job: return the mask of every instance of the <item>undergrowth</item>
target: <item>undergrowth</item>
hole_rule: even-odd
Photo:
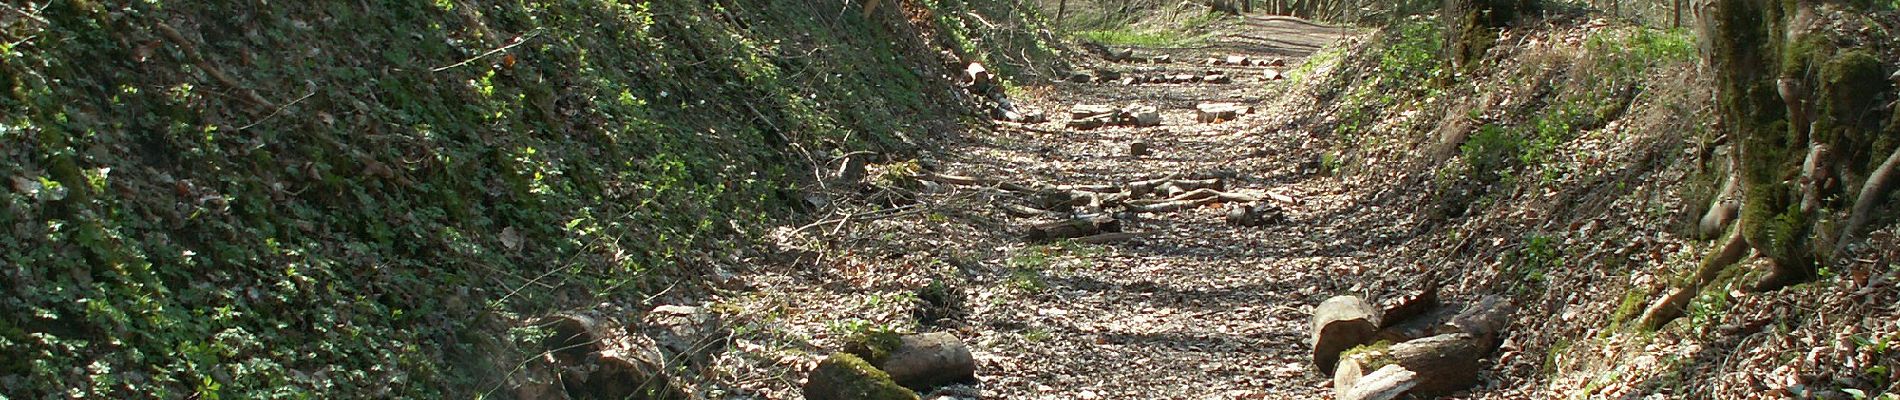
[[[931,1],[935,17],[913,26],[901,9],[866,15],[840,5],[768,0],[723,0],[704,3],[556,1],[484,2],[445,0],[409,3],[176,1],[50,3],[25,23],[0,26],[0,177],[0,341],[0,387],[17,397],[361,398],[472,397],[492,390],[534,351],[536,330],[519,327],[537,315],[606,302],[638,307],[655,288],[691,279],[713,255],[739,247],[752,230],[795,211],[803,147],[904,150],[907,132],[964,115],[962,106],[946,97],[935,42],[957,37],[966,51],[1033,46],[1030,34],[994,35],[1016,25],[976,28],[979,11],[1004,24],[1007,1]]]

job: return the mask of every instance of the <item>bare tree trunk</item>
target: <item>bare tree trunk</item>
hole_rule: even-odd
[[[1059,29],[1063,26],[1062,22],[1065,16],[1068,2],[1068,0],[1059,0],[1058,8],[1055,19],[1055,26]]]

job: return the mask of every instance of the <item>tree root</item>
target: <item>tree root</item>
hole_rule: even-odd
[[[1887,192],[1893,189],[1896,172],[1900,167],[1900,149],[1896,149],[1882,164],[1871,173],[1859,192],[1858,197],[1848,219],[1835,244],[1834,254],[1843,254],[1846,247],[1854,236],[1869,223],[1877,207],[1881,204]]]
[[[1731,228],[1725,240],[1706,255],[1688,285],[1675,290],[1646,309],[1637,326],[1640,330],[1653,331],[1682,316],[1688,305],[1704,286],[1711,282],[1721,270],[1740,261],[1748,254],[1749,248],[1739,228]]]

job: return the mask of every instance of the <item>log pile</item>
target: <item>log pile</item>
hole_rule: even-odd
[[[1165,213],[1228,204],[1230,210],[1244,210],[1230,222],[1240,226],[1259,226],[1285,221],[1284,206],[1297,206],[1301,202],[1294,197],[1269,191],[1248,193],[1227,191],[1224,180],[1216,178],[1197,179],[1168,177],[1105,185],[1049,185],[1025,184],[938,173],[922,173],[917,180],[964,186],[984,186],[1018,195],[1015,202],[997,202],[1005,212],[1021,217],[1045,217],[1073,212],[1087,215],[1034,224],[1024,228],[1022,237],[1030,242],[1069,239],[1092,243],[1112,242],[1140,237],[1144,233],[1123,233],[1113,215],[1129,213]]]
[[[1256,59],[1241,55],[1231,55],[1223,58],[1209,58],[1203,63],[1210,66],[1229,66],[1252,67],[1285,67],[1286,61],[1280,58],[1268,59]]]
[[[1437,307],[1437,287],[1428,281],[1425,287],[1386,304],[1382,310],[1355,296],[1338,296],[1327,300],[1313,310],[1310,339],[1314,364],[1320,371],[1333,374],[1335,395],[1339,399],[1390,399],[1409,394],[1416,397],[1429,398],[1453,393],[1476,384],[1483,360],[1497,348],[1516,308],[1508,300],[1495,296],[1488,296],[1462,309]]]
[[[1200,73],[1137,73],[1124,75],[1119,77],[1119,83],[1124,85],[1159,84],[1192,84],[1196,83],[1215,84],[1230,84],[1234,82],[1233,77],[1223,72],[1215,71],[1207,71]]]
[[[1152,106],[1133,104],[1119,108],[1106,105],[1092,105],[1083,104],[1072,106],[1068,128],[1085,130],[1113,126],[1151,127],[1160,125],[1162,121],[1158,110]]]

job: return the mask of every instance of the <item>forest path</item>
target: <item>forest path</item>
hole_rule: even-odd
[[[1226,210],[1221,203],[1169,213],[1121,214],[1121,231],[1149,233],[1137,240],[1073,249],[1056,246],[1023,249],[1001,263],[1039,276],[1037,295],[1000,299],[977,293],[969,323],[1005,334],[978,341],[985,398],[1228,399],[1312,399],[1329,395],[1323,380],[1309,365],[1305,308],[1329,296],[1356,290],[1345,278],[1368,266],[1396,263],[1378,247],[1406,234],[1404,221],[1359,209],[1361,195],[1320,173],[1325,140],[1311,132],[1288,128],[1287,111],[1270,108],[1293,84],[1268,80],[1269,70],[1288,72],[1324,46],[1358,32],[1285,17],[1250,17],[1228,26],[1202,46],[1174,48],[1132,48],[1137,56],[1169,55],[1172,63],[1101,63],[1083,68],[1129,75],[1178,74],[1221,74],[1234,78],[1233,84],[1125,84],[1116,79],[1085,83],[1062,82],[1024,102],[1048,111],[1051,121],[1032,125],[1005,124],[993,133],[977,133],[943,150],[940,169],[951,174],[991,177],[1000,181],[1079,185],[1112,185],[1161,177],[1222,178],[1229,191],[1285,194],[1301,200],[1300,205],[1284,205],[1286,220],[1261,227],[1240,227],[1225,223]],[[1071,105],[1149,105],[1160,109],[1164,123],[1155,127],[1066,128]],[[1232,121],[1205,123],[1195,121],[1196,104],[1227,101],[1256,107],[1255,112]],[[1232,56],[1284,61],[1284,67],[1209,65],[1208,60]],[[1140,140],[1150,144],[1154,154],[1131,157],[1129,145]],[[1053,219],[1028,218],[1011,222],[1015,227]]]

